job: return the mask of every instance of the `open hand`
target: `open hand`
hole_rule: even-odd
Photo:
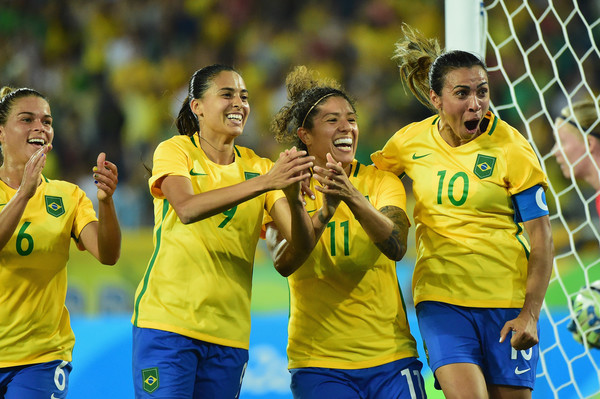
[[[30,158],[25,166],[23,176],[19,187],[27,196],[29,198],[33,197],[40,182],[41,174],[46,162],[46,154],[52,149],[52,145],[48,144],[37,150]]]
[[[116,189],[118,181],[118,170],[115,164],[106,160],[106,154],[102,152],[98,156],[96,166],[93,167],[93,175],[97,189],[97,196],[98,200],[103,201],[112,197]]]

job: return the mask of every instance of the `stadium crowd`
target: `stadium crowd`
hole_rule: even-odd
[[[173,122],[186,90],[187,76],[200,66],[216,62],[231,64],[243,74],[251,95],[252,114],[240,144],[256,149],[258,154],[273,158],[280,148],[268,133],[269,120],[285,100],[284,77],[294,65],[303,64],[337,79],[360,100],[358,112],[363,134],[357,159],[369,164],[369,154],[380,148],[399,127],[428,115],[428,111],[407,94],[399,82],[397,69],[390,59],[394,42],[399,38],[401,22],[406,22],[443,42],[443,0],[402,1],[380,0],[327,0],[298,2],[274,0],[178,0],[166,2],[157,0],[93,1],[64,0],[48,2],[40,0],[8,1],[0,9],[0,84],[33,87],[53,99],[51,105],[57,121],[55,143],[46,172],[49,176],[79,183],[78,171],[85,170],[99,151],[104,151],[119,167],[120,186],[115,198],[123,228],[152,225],[151,203],[146,182],[152,153],[158,142],[177,133]],[[561,47],[562,31],[555,18],[548,18],[541,25],[546,41],[556,48]],[[521,23],[520,40],[534,44],[536,31]],[[521,97],[524,109],[536,101],[537,95],[524,89]],[[537,145],[548,152],[554,143],[552,134],[546,134]],[[592,2],[583,2],[583,15],[599,15]],[[581,24],[571,24],[570,35],[582,37]],[[565,57],[559,59],[566,71],[573,70],[573,61]],[[586,47],[585,39],[571,42],[576,51]],[[509,70],[520,63],[504,59],[503,64]],[[507,98],[510,93],[506,87],[496,98]],[[564,97],[556,101],[556,113],[564,103]],[[517,51],[502,57],[522,57]],[[506,29],[492,24],[490,30]],[[550,90],[545,96],[556,96]]]

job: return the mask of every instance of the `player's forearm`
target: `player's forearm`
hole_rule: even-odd
[[[525,226],[531,241],[531,250],[528,262],[528,273],[526,283],[526,289],[525,300],[522,312],[538,320],[543,302],[548,286],[552,271],[553,249],[553,242],[551,234],[551,230],[548,215],[531,221],[525,222]]]
[[[287,236],[286,240],[293,243],[294,251],[299,254],[310,253],[313,249],[318,241],[312,220],[298,196],[294,196],[293,198],[288,197],[287,200],[289,205],[291,216],[291,235]]]
[[[291,234],[303,234],[305,241],[300,244],[294,241],[298,241],[298,236],[292,240],[286,239],[280,229],[272,224],[267,227],[267,232],[266,239],[268,248],[271,253],[275,268],[282,276],[287,277],[300,268],[309,257],[321,236],[333,214],[329,212],[333,210],[326,207],[319,210],[310,218],[304,209],[302,210],[307,217],[303,217],[301,230]],[[309,231],[303,231],[308,226]],[[295,224],[292,217],[292,225]]]
[[[196,222],[210,217],[226,211],[241,203],[256,197],[270,190],[268,182],[263,179],[264,175],[230,186],[200,193],[189,197],[185,201],[172,202],[170,201],[182,223],[187,224]]]
[[[384,255],[390,259],[397,261],[402,259],[406,252],[407,246],[407,240],[408,222],[402,210],[397,207],[385,207],[380,211],[374,208],[366,198],[362,197],[361,201],[349,206],[358,221],[369,237]]]
[[[99,202],[98,244],[98,258],[101,263],[109,265],[114,265],[118,260],[120,256],[121,244],[121,232],[112,197],[111,197]]]
[[[5,246],[12,236],[20,221],[26,207],[30,198],[18,190],[16,193],[7,204],[3,206],[0,212],[0,250]]]

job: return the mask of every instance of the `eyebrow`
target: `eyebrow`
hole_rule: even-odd
[[[466,85],[458,85],[454,86],[453,90],[457,88],[465,88],[470,89],[470,86]],[[488,83],[489,82],[485,81],[481,83],[476,87],[478,88],[482,87],[480,86],[488,85]]]
[[[28,111],[22,111],[17,114],[17,116],[23,115],[24,114],[34,116],[35,114],[35,113]],[[44,117],[48,117],[52,118],[52,115],[48,114],[44,114]]]
[[[326,117],[330,115],[337,116],[341,116],[345,115],[348,116],[352,115],[357,116],[357,113],[355,112],[339,113],[341,112],[329,112],[324,114],[323,113],[323,117]]]
[[[223,87],[218,90],[220,91],[231,91],[235,92],[236,90],[235,88],[227,87]],[[248,93],[248,90],[246,89],[241,89],[240,92],[244,93]]]

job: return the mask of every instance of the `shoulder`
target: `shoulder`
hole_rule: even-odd
[[[47,199],[53,197],[57,197],[79,199],[87,196],[86,192],[80,187],[76,184],[67,181],[61,180],[56,180],[48,179],[44,176],[42,176],[45,185],[44,190],[44,195]]]
[[[244,165],[251,166],[258,169],[262,170],[264,172],[268,171],[273,165],[273,161],[268,158],[262,157],[256,154],[253,150],[249,148],[236,145],[234,148],[236,155]]]
[[[83,191],[79,186],[73,183],[67,181],[61,180],[59,180],[49,179],[44,176],[42,176],[43,179],[47,186],[47,187],[60,190],[60,191],[71,192],[79,191]]]
[[[163,141],[159,143],[157,147],[157,151],[164,150],[180,148],[180,149],[196,147],[197,145],[195,140],[193,136],[181,135],[177,135]]]
[[[515,128],[489,111],[485,118],[489,120],[488,125],[484,134],[488,135],[493,139],[507,143],[514,143],[512,142],[520,143],[527,142],[527,139]]]
[[[375,165],[371,164],[367,165],[361,163],[355,160],[353,163],[352,168],[350,172],[350,177],[354,177],[365,181],[374,183],[378,185],[382,182],[392,185],[402,185],[401,180],[393,173],[389,171],[378,169]]]
[[[420,121],[411,123],[405,126],[399,130],[395,133],[394,137],[401,138],[407,140],[422,133],[422,132],[430,130],[437,122],[439,118],[438,114],[432,116]]]

